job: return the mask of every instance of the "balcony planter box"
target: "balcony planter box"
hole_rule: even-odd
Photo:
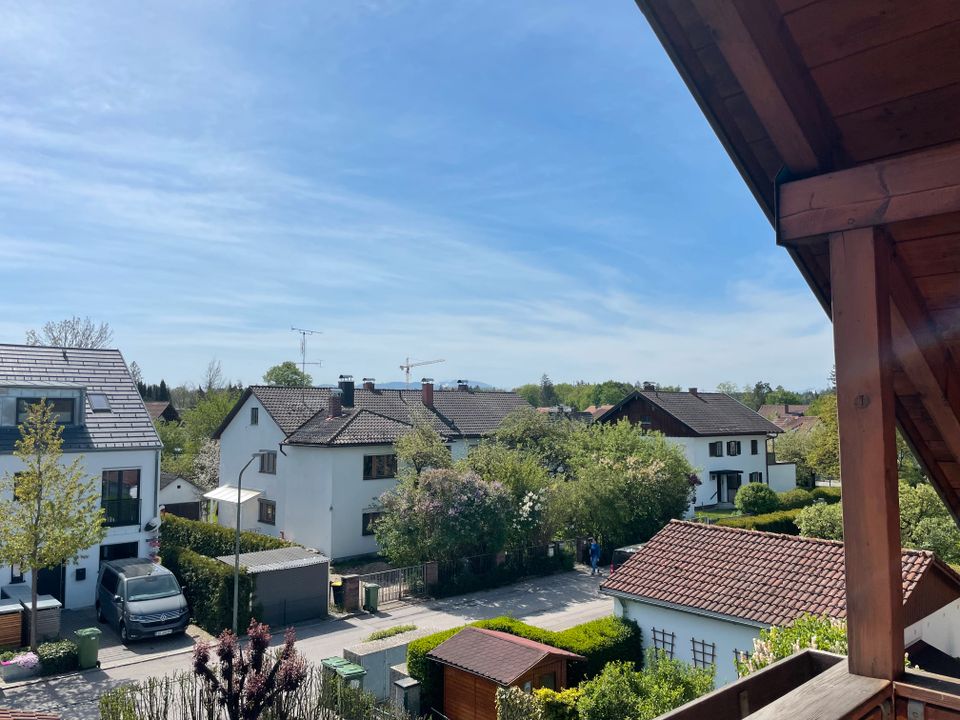
[[[0,678],[7,683],[12,683],[30,679],[37,676],[40,670],[39,662],[33,667],[26,667],[19,664],[14,660],[0,663]]]

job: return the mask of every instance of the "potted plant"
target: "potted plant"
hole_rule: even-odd
[[[25,652],[14,656],[8,660],[0,661],[0,676],[6,682],[15,682],[27,679],[36,675],[39,669],[40,664],[38,656],[34,653],[30,652]]]

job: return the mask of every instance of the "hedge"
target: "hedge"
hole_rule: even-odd
[[[234,567],[186,548],[168,546],[163,550],[162,563],[175,574],[181,584],[195,623],[211,634],[218,635],[223,629],[232,627]],[[253,579],[241,568],[239,578],[238,629],[241,633],[248,627],[251,615],[250,602],[253,585]]]
[[[168,513],[163,516],[160,532],[161,552],[170,546],[186,548],[202,555],[213,558],[226,555],[233,555],[235,551],[235,529],[207,522],[184,519]],[[290,547],[294,543],[259,533],[244,531],[241,534],[240,553],[252,552]]]
[[[814,498],[810,491],[800,488],[794,489],[778,493],[777,494],[781,510],[798,509],[813,504]]]
[[[816,487],[811,492],[811,494],[815,500],[822,500],[828,503],[835,503],[841,501],[841,487]]]
[[[471,626],[501,631],[546,644],[584,656],[587,661],[579,668],[573,667],[569,682],[575,685],[580,679],[598,674],[608,662],[615,660],[633,661],[640,665],[643,657],[641,629],[633,622],[613,616],[609,616],[578,625],[562,631],[552,631],[533,626],[509,617],[503,616],[474,622]],[[442,686],[437,663],[431,663],[426,657],[428,653],[467,626],[460,626],[413,640],[407,647],[407,665],[410,676],[420,681],[422,707],[427,709],[440,702],[438,689]]]
[[[62,640],[54,642],[49,642],[38,645],[37,655],[41,664],[42,674],[47,675],[62,674],[78,669],[79,665],[78,647],[72,640]]]
[[[782,510],[766,514],[751,516],[736,516],[719,519],[717,524],[722,526],[764,531],[795,535],[799,535],[799,530],[794,522],[801,509]]]

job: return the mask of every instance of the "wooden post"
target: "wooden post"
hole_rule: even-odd
[[[875,227],[830,234],[831,281],[835,348],[846,573],[846,593],[850,673],[892,680],[904,669],[903,605],[893,387],[889,281],[891,251],[888,241]]]

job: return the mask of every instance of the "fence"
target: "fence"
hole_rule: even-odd
[[[381,605],[392,602],[397,602],[407,598],[426,596],[428,592],[426,564],[387,570],[361,575],[360,580],[361,586],[375,584],[379,586],[379,601]]]
[[[440,597],[500,586],[526,577],[547,575],[558,571],[572,569],[576,555],[577,543],[573,539],[518,549],[474,556],[438,564],[438,580],[434,594]]]

